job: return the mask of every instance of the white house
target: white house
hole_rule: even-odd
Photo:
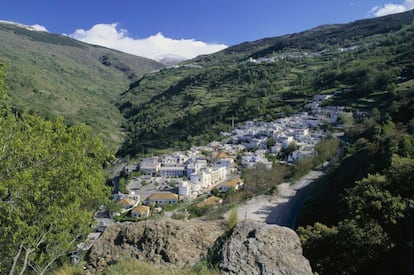
[[[187,181],[181,181],[179,184],[178,188],[178,192],[179,196],[188,197],[191,195],[192,187],[191,189],[191,184]]]
[[[177,204],[179,200],[179,196],[176,194],[169,192],[158,192],[160,193],[155,193],[148,197],[144,202],[145,205],[150,205],[148,204],[154,203],[157,205],[176,204]]]
[[[158,173],[161,166],[161,163],[159,162],[157,157],[152,157],[150,158],[145,158],[141,160],[139,167],[141,171],[154,174]]]
[[[141,205],[136,207],[131,210],[131,216],[134,218],[145,218],[150,216],[150,208],[149,206]]]
[[[295,141],[293,137],[294,136],[282,136],[278,138],[278,140],[281,144],[282,148],[286,148],[289,147],[290,144]]]
[[[301,159],[306,157],[310,157],[314,155],[314,152],[310,150],[295,150],[295,151],[291,153],[288,157],[287,161],[290,162],[296,162]]]
[[[117,205],[123,208],[120,209],[121,213],[124,213],[135,207],[139,204],[139,201],[134,200],[127,197],[116,202]]]
[[[230,189],[233,188],[235,190],[239,190],[239,189],[242,185],[240,178],[235,178],[221,184],[220,185],[218,189],[222,192],[226,192]]]
[[[221,158],[213,165],[216,167],[224,167],[226,170],[226,174],[229,175],[232,173],[234,164],[234,160],[231,158]]]
[[[187,167],[186,171],[187,175],[190,175],[194,173],[199,173],[200,170],[208,166],[207,161],[208,160],[202,159],[191,159],[187,165]]]

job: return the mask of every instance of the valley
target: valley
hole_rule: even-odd
[[[0,191],[1,228],[0,272],[39,274],[72,270],[70,274],[105,272],[129,265],[142,267],[149,262],[152,275],[158,267],[194,274],[224,273],[231,274],[246,270],[260,272],[279,269],[295,270],[297,262],[303,274],[407,274],[413,268],[414,184],[414,10],[403,13],[355,21],[347,24],[324,25],[307,31],[238,44],[213,54],[203,55],[168,66],[152,60],[81,42],[68,37],[9,23],[0,23]],[[191,251],[179,250],[181,240]],[[97,245],[82,244],[88,237]],[[271,253],[281,262],[276,262],[266,256]],[[254,254],[259,246],[267,253]],[[280,244],[281,249],[266,250]],[[273,224],[287,226],[294,230],[279,227]]]

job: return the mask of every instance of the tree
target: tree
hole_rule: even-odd
[[[5,66],[0,60],[0,101],[5,96],[6,86],[5,81],[6,77],[5,70]]]
[[[287,159],[289,155],[298,149],[298,145],[294,142],[290,142],[292,143],[289,143],[288,147],[284,148],[281,149],[278,155],[278,158],[282,160],[283,160]]]
[[[305,255],[312,265],[312,269],[316,272],[321,274],[328,273],[327,271],[331,269],[336,263],[336,250],[335,252],[336,244],[336,237],[338,233],[337,227],[329,227],[321,223],[316,222],[313,226],[299,227],[298,229],[298,233]]]
[[[320,164],[326,161],[330,160],[338,153],[340,145],[340,141],[334,138],[330,138],[325,140],[321,141],[315,145],[315,150],[317,153],[317,159],[316,157],[317,164]]]
[[[315,223],[314,226],[299,227],[298,232],[302,246],[304,250],[304,256],[309,259],[313,270],[321,274],[352,274],[359,273],[364,274],[363,270],[367,263],[374,261],[380,258],[382,254],[391,249],[392,244],[388,235],[379,224],[374,221],[361,225],[356,221],[351,219],[341,221],[337,226],[329,227],[320,223]]]
[[[391,165],[386,172],[387,180],[388,178],[387,184],[387,188],[393,193],[412,200],[414,199],[414,159],[410,158],[401,157],[397,155],[392,155]]]
[[[81,125],[67,127],[61,118],[54,121],[46,121],[38,116],[25,114],[15,114],[3,109],[0,118],[0,210],[2,214],[0,218],[0,244],[1,248],[0,267],[0,274],[8,270],[10,274],[23,273],[28,269],[42,275],[51,267],[54,262],[74,248],[77,241],[88,232],[91,223],[94,210],[105,201],[107,191],[102,171],[102,164],[108,159],[109,155],[103,144],[102,140],[93,136],[90,129]]]
[[[402,200],[400,196],[394,196],[389,191],[384,189],[387,183],[385,176],[379,175],[368,175],[368,177],[356,182],[355,186],[347,190],[344,199],[347,206],[349,216],[362,223],[367,224],[370,220],[374,220],[383,227],[389,228],[389,226],[396,224],[398,220],[404,217],[404,212],[406,208],[406,203]]]

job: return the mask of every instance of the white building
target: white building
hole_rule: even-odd
[[[159,169],[160,175],[162,177],[182,177],[186,175],[186,168],[183,166],[164,166]]]
[[[179,196],[188,197],[190,196],[192,191],[192,187],[190,183],[187,181],[181,181],[179,184],[178,188],[178,192]]]
[[[190,175],[194,173],[199,173],[200,170],[207,167],[208,165],[207,160],[203,159],[191,159],[187,165],[187,167],[186,171],[187,175]]]
[[[135,207],[131,212],[131,216],[134,218],[146,218],[150,216],[151,211],[149,206],[142,205]]]
[[[293,136],[283,136],[278,138],[278,142],[280,142],[283,149],[284,148],[288,148],[291,143],[295,142],[295,138],[294,140]]]
[[[233,171],[234,161],[232,158],[221,158],[213,165],[216,167],[224,167],[226,170],[226,175],[230,175]]]
[[[258,164],[259,162],[267,166],[265,167],[271,168],[273,164],[264,157],[266,156],[255,154],[250,152],[246,152],[242,157],[242,165],[246,167],[250,168]]]
[[[314,155],[314,152],[310,150],[297,150],[293,152],[288,156],[287,162],[296,162],[306,157],[310,157]]]
[[[158,157],[152,157],[150,158],[145,158],[141,160],[139,167],[141,171],[154,174],[158,173],[161,166],[161,164],[158,159]]]
[[[201,185],[203,189],[207,189],[215,185],[216,185],[225,180],[226,176],[226,168],[224,167],[218,167],[214,168],[206,168],[202,170],[198,173],[193,173],[190,177],[190,181],[194,184],[199,184]]]

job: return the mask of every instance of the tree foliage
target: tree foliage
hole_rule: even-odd
[[[342,274],[391,273],[395,272],[396,266],[404,270],[404,266],[398,259],[408,259],[413,251],[410,245],[414,240],[412,229],[414,223],[412,202],[414,191],[414,162],[412,158],[412,134],[406,132],[407,127],[395,121],[390,115],[381,113],[377,108],[371,118],[355,125],[359,130],[350,129],[351,137],[354,142],[347,150],[350,157],[344,160],[344,164],[352,160],[358,163],[354,165],[340,165],[334,172],[335,177],[330,177],[331,181],[325,182],[338,187],[328,189],[342,192],[342,205],[338,212],[338,222],[330,227],[319,223],[302,227],[298,231],[303,242],[305,256],[309,258],[314,269],[320,274]],[[359,174],[362,178],[344,176],[352,171]],[[344,180],[355,180],[349,183],[340,182]],[[348,188],[340,190],[340,186]],[[327,246],[331,248],[323,251]],[[330,193],[329,196],[338,195]]]
[[[6,76],[5,70],[5,66],[0,60],[0,101],[5,96],[6,86],[5,82]]]
[[[67,127],[62,118],[55,121],[46,121],[38,116],[25,114],[15,114],[3,108],[0,118],[0,210],[2,214],[0,218],[0,241],[1,247],[0,274],[9,269],[11,274],[22,272],[28,268],[37,273],[44,273],[60,257],[75,247],[76,242],[88,232],[94,209],[104,201],[107,193],[102,172],[102,165],[109,156],[102,141],[92,135],[90,129],[82,125]]]

